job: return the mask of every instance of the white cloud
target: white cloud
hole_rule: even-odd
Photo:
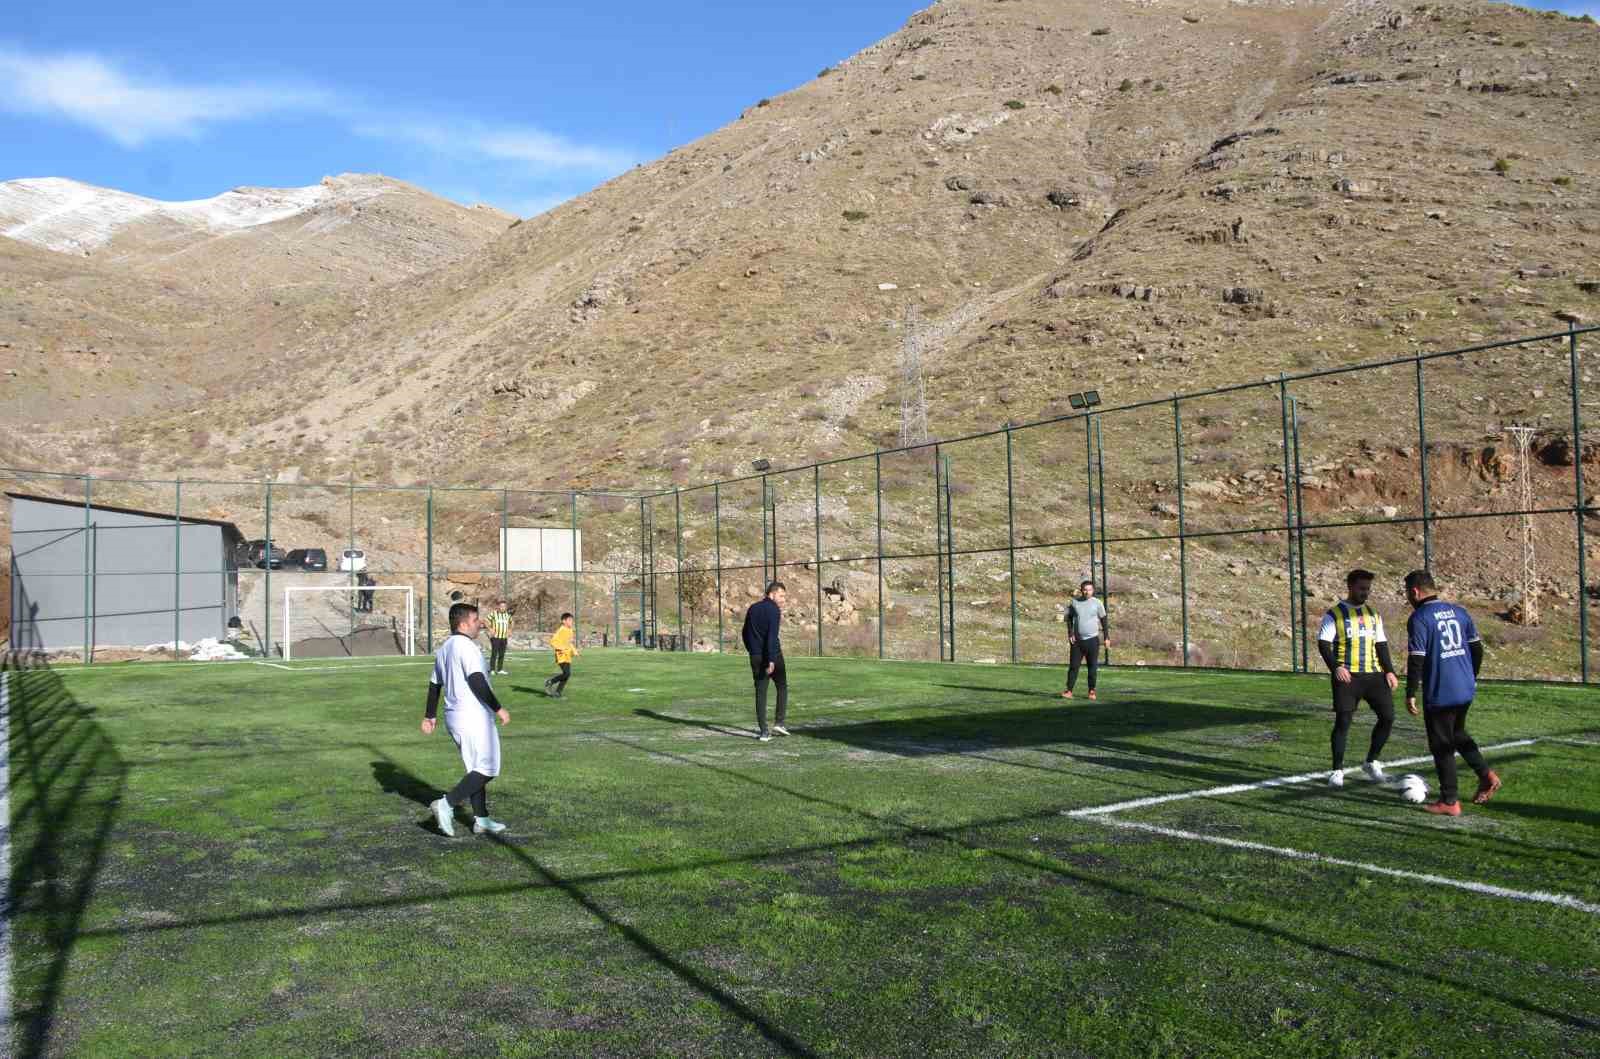
[[[210,125],[261,117],[268,114],[319,109],[329,105],[329,98],[319,90],[299,86],[256,83],[179,85],[156,78],[132,75],[91,54],[34,54],[0,46],[0,109],[29,115],[58,118],[86,126],[125,147],[134,148],[155,139],[196,138]]]
[[[530,126],[493,124],[442,116],[389,113],[318,85],[245,80],[220,83],[179,83],[154,74],[131,72],[102,57],[86,53],[40,53],[0,44],[0,111],[67,121],[90,129],[126,148],[137,148],[154,140],[200,138],[210,127],[290,114],[325,118],[340,124],[353,134],[422,148],[458,167],[464,162],[496,166],[510,171],[505,175],[542,176],[564,173],[608,176],[628,168],[635,159],[629,153],[608,147],[578,143]]]

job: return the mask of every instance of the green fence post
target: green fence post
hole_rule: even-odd
[[[85,665],[92,663],[92,642],[91,617],[93,605],[92,598],[92,570],[94,565],[92,537],[92,478],[85,474],[83,478],[84,496],[84,569],[83,592],[84,601],[83,620],[83,641],[82,660]]]
[[[1172,401],[1175,447],[1176,489],[1177,494],[1181,611],[1181,641],[1182,667],[1189,667],[1190,648],[1189,615],[1187,589],[1186,537],[1184,491],[1183,451],[1180,401],[1175,395]]]
[[[1092,428],[1089,415],[1085,414],[1084,418],[1085,434],[1086,478],[1086,500],[1088,508],[1089,540],[1089,578],[1103,594],[1105,585],[1096,576],[1096,533],[1094,461]]]
[[[426,529],[425,552],[426,576],[427,580],[425,606],[427,612],[425,641],[427,651],[430,655],[434,652],[433,637],[433,593],[434,575],[433,552],[434,491],[431,485],[427,488],[426,509]]]
[[[1280,372],[1278,383],[1280,394],[1280,411],[1282,431],[1282,460],[1284,487],[1285,519],[1284,525],[1287,569],[1289,584],[1288,615],[1291,628],[1290,644],[1291,648],[1291,672],[1298,672],[1300,648],[1294,628],[1296,624],[1296,605],[1294,596],[1293,499],[1290,461],[1289,410],[1285,373]]]
[[[946,587],[948,594],[948,608],[950,639],[950,661],[956,661],[957,623],[955,608],[954,561],[956,547],[953,537],[953,492],[949,457],[945,457],[944,465],[946,536],[947,555],[946,562]]]
[[[773,576],[769,571],[769,561],[768,514],[770,501],[769,482],[764,474],[762,480],[761,518],[762,526],[762,546],[763,552],[762,559],[763,583],[769,583]]]
[[[881,485],[881,450],[874,452],[875,469],[876,541],[878,583],[878,656],[881,661],[884,656],[884,628],[885,618],[884,595],[883,540],[882,492]]]
[[[724,605],[722,583],[722,562],[720,538],[720,481],[713,484],[714,510],[714,548],[716,571],[716,589],[718,624],[718,653],[724,650]]]
[[[271,657],[272,623],[271,617],[272,605],[271,571],[274,548],[271,527],[272,503],[272,482],[270,478],[265,482],[265,498],[264,531],[266,540],[263,560],[264,570],[264,599],[263,658]]]
[[[1415,360],[1420,478],[1423,532],[1423,568],[1431,571],[1431,516],[1430,485],[1428,465],[1428,447],[1425,424],[1424,376],[1422,359],[1419,355]]]
[[[1582,468],[1583,450],[1581,423],[1578,341],[1575,323],[1569,323],[1569,350],[1575,498],[1575,519],[1577,544],[1580,664],[1581,681],[1589,683],[1588,628],[1588,594],[1586,570],[1584,512],[1585,499]]]
[[[174,569],[175,579],[173,624],[174,630],[172,658],[177,659],[181,627],[181,583],[182,571],[181,548],[181,475],[175,482],[174,524],[175,528],[174,547]]]
[[[349,616],[349,632],[353,636],[355,624],[354,616],[360,597],[354,591],[357,581],[353,560],[348,580],[351,591],[347,591],[347,612]],[[355,491],[354,474],[353,469],[350,474],[350,482],[348,496],[348,522],[349,550],[355,551]]]
[[[1303,479],[1300,446],[1300,422],[1297,402],[1291,401],[1296,524],[1292,555],[1298,560],[1298,579],[1296,585],[1298,604],[1299,628],[1294,633],[1300,645],[1301,672],[1310,672],[1309,653],[1309,630],[1306,597],[1305,533]]]
[[[1018,660],[1017,589],[1016,570],[1014,508],[1013,445],[1012,430],[1009,424],[1005,427],[1008,537],[1009,587],[1010,593],[1010,659],[1014,665]]]
[[[681,504],[681,491],[675,486],[674,493],[676,536],[676,541],[677,625],[678,650],[684,650],[683,615],[683,560]]]
[[[936,587],[938,599],[938,631],[937,635],[940,660],[946,661],[946,634],[947,630],[945,608],[945,567],[944,554],[946,550],[944,508],[943,467],[940,447],[936,443],[934,447],[935,495],[936,506],[935,511],[936,545],[935,553],[936,571]]]
[[[509,597],[508,571],[509,565],[509,533],[508,490],[502,489],[502,499],[499,550],[500,555],[501,593],[502,597]]]
[[[813,464],[814,480],[814,514],[817,636],[817,653],[819,657],[823,655],[822,579],[822,558],[820,516],[820,464]]]
[[[579,544],[577,518],[576,491],[569,491],[571,519],[571,529],[570,546],[572,550],[573,605],[572,610],[575,630],[581,629],[579,571],[582,565],[581,551]],[[581,631],[574,634],[581,637]]]
[[[653,577],[653,571],[648,570],[647,563],[648,532],[646,522],[645,508],[646,498],[641,496],[639,500],[640,508],[640,548],[641,552],[639,606],[639,645],[643,651],[646,646],[645,623],[646,587],[646,577]]]
[[[1097,491],[1100,537],[1100,570],[1102,582],[1102,605],[1110,610],[1110,595],[1107,541],[1108,536],[1105,503],[1103,452],[1103,442],[1100,417],[1091,416],[1094,422]],[[1109,645],[1109,614],[1106,629],[1102,634],[1104,642],[1104,663],[1111,666],[1111,649]]]

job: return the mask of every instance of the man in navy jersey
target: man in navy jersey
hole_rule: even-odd
[[[1501,788],[1501,780],[1488,766],[1465,726],[1483,656],[1483,646],[1471,617],[1462,606],[1441,601],[1431,573],[1415,569],[1405,577],[1406,595],[1413,609],[1408,625],[1407,710],[1417,716],[1417,689],[1423,689],[1426,732],[1440,782],[1440,800],[1425,807],[1428,812],[1459,817],[1456,756],[1458,752],[1476,772],[1480,783],[1472,801],[1483,805]]]

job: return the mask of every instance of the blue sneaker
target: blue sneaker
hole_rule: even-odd
[[[448,837],[454,837],[453,818],[453,810],[444,797],[441,797],[430,804],[437,825],[441,833]]]

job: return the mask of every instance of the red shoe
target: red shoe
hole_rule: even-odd
[[[1496,773],[1491,770],[1480,780],[1478,788],[1472,800],[1476,804],[1483,804],[1488,802],[1501,787],[1501,781]]]
[[[1441,801],[1429,804],[1423,808],[1430,813],[1455,817],[1459,817],[1461,813],[1459,802],[1445,803]]]
[[[1072,699],[1074,696],[1072,691],[1070,689],[1064,690],[1060,693],[1060,697],[1067,699]]]
[[[1091,700],[1097,700],[1096,690],[1092,689],[1088,691],[1088,695],[1087,697]]]

